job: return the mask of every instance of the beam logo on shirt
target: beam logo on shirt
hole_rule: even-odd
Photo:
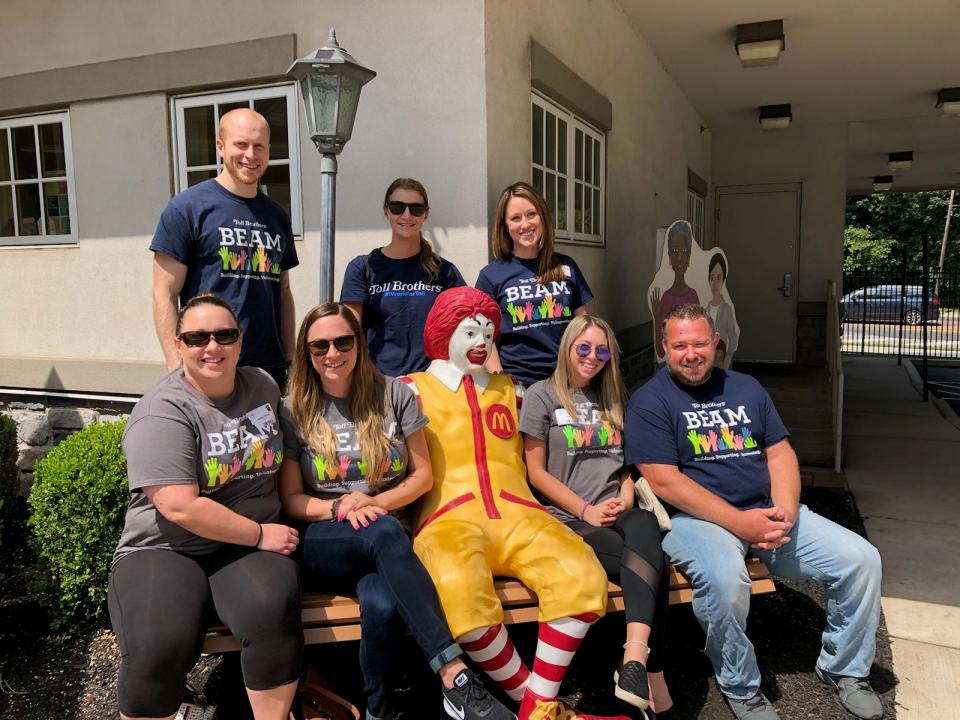
[[[222,486],[241,475],[255,475],[258,470],[278,467],[282,461],[283,455],[277,427],[276,417],[270,403],[264,404],[237,418],[226,420],[218,432],[207,432],[204,453],[206,460],[204,465],[208,478],[206,489],[212,489]]]
[[[576,409],[578,416],[575,421],[564,408],[558,408],[555,412],[556,421],[567,442],[567,454],[571,455],[578,451],[593,449],[619,448],[622,443],[621,432],[603,420],[603,415],[594,403],[576,403]]]
[[[520,279],[518,284],[504,288],[505,297],[507,301],[506,308],[514,327],[521,325],[532,327],[529,323],[537,322],[537,326],[544,323],[537,321],[549,321],[559,318],[568,318],[573,315],[569,305],[571,293],[566,281],[554,281],[545,285],[536,282],[536,278]],[[569,270],[564,271],[569,277]]]
[[[367,464],[362,457],[362,452],[355,429],[355,424],[349,421],[331,425],[338,442],[338,448],[334,463],[329,463],[326,458],[313,454],[312,460],[319,484],[344,486],[364,481],[368,472]],[[397,448],[393,447],[390,458],[384,462],[383,473],[388,479],[404,470],[405,464]],[[388,424],[385,435],[396,445],[397,422],[395,420]]]
[[[706,403],[691,403],[692,410],[682,412],[687,432],[686,438],[693,448],[695,460],[747,456],[761,452],[749,426],[752,422],[744,405],[738,405],[736,411],[727,406],[726,400]]]
[[[232,227],[218,227],[220,242],[219,256],[221,261],[221,277],[279,281],[283,251],[282,234],[278,232],[274,235],[269,232],[267,225],[253,220],[234,218]]]

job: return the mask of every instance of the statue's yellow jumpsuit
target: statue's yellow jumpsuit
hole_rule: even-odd
[[[470,375],[465,375],[455,393],[427,371],[401,379],[410,382],[430,423],[425,428],[434,478],[433,487],[425,496],[417,522],[413,547],[434,581],[452,636],[457,638],[473,630],[502,623],[503,611],[494,589],[493,575],[517,577],[538,595],[540,623],[584,613],[604,614],[607,600],[607,577],[592,550],[583,540],[544,509],[533,497],[527,484],[518,419],[517,393],[509,376],[491,375],[485,391],[479,391]]]

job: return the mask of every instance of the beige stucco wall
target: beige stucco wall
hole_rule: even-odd
[[[616,328],[626,328],[650,320],[644,293],[653,276],[656,228],[686,216],[687,167],[705,179],[710,179],[710,133],[701,133],[700,117],[615,0],[525,0],[486,0],[487,151],[488,199],[491,214],[501,189],[517,179],[530,180],[530,42],[532,38],[613,104],[613,126],[607,135],[606,248],[561,244],[558,249],[575,257],[597,296],[590,311],[608,317]]]
[[[848,130],[846,125],[820,125],[816,126],[795,126],[782,131],[755,131],[718,133],[713,138],[713,187],[718,188],[726,186],[797,182],[802,183],[800,244],[798,294],[800,301],[822,301],[826,299],[826,281],[831,279],[841,283],[843,252],[842,238],[845,221],[846,173]]]
[[[470,277],[486,262],[486,202],[483,9],[481,0],[440,0],[413,5],[365,0],[292,1],[260,5],[240,0],[166,0],[152,3],[100,0],[94,14],[86,4],[57,0],[6,0],[0,32],[0,78],[54,69],[295,33],[300,56],[325,43],[329,27],[335,24],[341,44],[379,76],[364,89],[353,139],[339,159],[336,290],[348,259],[389,241],[389,230],[380,208],[384,188],[398,174],[419,177],[428,187],[432,209],[428,230],[440,250]],[[142,365],[161,361],[150,314],[150,254],[147,249],[158,215],[172,193],[169,97],[164,92],[74,103],[69,106],[76,182],[78,246],[66,248],[0,249],[4,280],[0,306],[0,323],[9,330],[0,336],[0,386],[17,385],[25,364],[13,358],[38,357],[46,375],[57,375],[57,358],[65,368],[80,361],[86,370],[75,390],[129,392],[145,389]],[[298,243],[302,266],[290,274],[300,316],[316,301],[318,292],[319,156],[301,130],[301,169],[305,239]],[[286,66],[264,70],[264,75],[284,73]]]

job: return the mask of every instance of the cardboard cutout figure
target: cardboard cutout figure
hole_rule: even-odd
[[[521,701],[519,718],[592,717],[574,713],[556,697],[568,664],[590,624],[605,613],[607,578],[591,549],[574,533],[548,513],[533,497],[527,483],[517,416],[522,390],[506,375],[490,375],[484,367],[500,328],[500,308],[485,294],[467,286],[441,292],[426,321],[423,346],[432,363],[427,370],[401,379],[411,384],[430,422],[425,429],[434,477],[434,487],[425,495],[416,526],[414,548],[435,583],[450,630],[466,652],[516,701]],[[518,577],[539,597],[540,635],[532,673],[520,660],[502,624],[503,610],[494,589],[493,575]]]
[[[662,321],[669,311],[678,305],[690,303],[703,305],[709,312],[721,337],[724,354],[722,361],[718,358],[718,363],[729,369],[739,342],[740,330],[736,320],[735,310],[726,285],[728,265],[725,253],[719,247],[706,251],[694,240],[690,224],[684,220],[677,220],[667,230],[662,261],[648,292],[649,303],[654,329],[654,348],[658,362],[663,362],[662,333]]]

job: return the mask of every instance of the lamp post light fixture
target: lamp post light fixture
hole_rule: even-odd
[[[891,172],[902,170],[908,170],[912,167],[913,159],[913,151],[904,151],[902,152],[893,152],[888,154],[888,167]]]
[[[737,25],[735,45],[736,51],[744,68],[777,64],[780,54],[785,48],[785,38],[783,30],[783,19]]]
[[[321,155],[320,302],[333,301],[334,274],[335,216],[337,156],[351,138],[362,86],[375,77],[376,72],[359,64],[348,52],[339,46],[332,27],[326,44],[308,55],[295,61],[286,74],[299,82],[303,101],[308,133]]]
[[[777,105],[767,105],[759,107],[758,118],[762,129],[766,130],[785,129],[792,123],[792,112],[790,104],[779,104]]]
[[[888,191],[892,189],[893,185],[893,175],[885,175],[883,176],[875,176],[873,179],[873,190],[877,192],[882,191]]]

